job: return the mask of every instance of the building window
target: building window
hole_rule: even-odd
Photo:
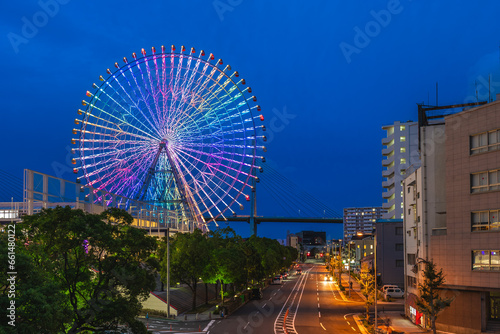
[[[492,170],[471,174],[471,192],[473,193],[489,191],[496,190],[500,190],[500,170]]]
[[[472,227],[472,231],[499,231],[500,227],[499,210],[491,210],[487,211],[474,211],[471,213]]]
[[[416,254],[407,254],[407,259],[408,265],[415,265],[416,263]]]
[[[406,164],[406,159],[405,158],[401,158],[400,160],[400,164]]]
[[[405,147],[401,147],[400,149],[400,153],[405,153],[406,152],[406,148]]]
[[[404,265],[404,260],[396,260],[396,265],[394,266],[399,267],[403,267]]]
[[[398,251],[403,251],[403,244],[401,243],[396,243],[395,246],[395,250]]]
[[[477,271],[500,271],[500,250],[472,250],[472,270]]]
[[[400,125],[400,131],[405,131],[405,125]]]
[[[407,283],[408,287],[415,288],[417,288],[417,282],[416,277],[411,276],[407,276]]]
[[[395,227],[395,235],[403,235],[403,227]]]
[[[405,142],[406,141],[406,137],[405,136],[401,136],[400,138],[400,142]]]
[[[492,131],[481,133],[470,137],[470,154],[480,153],[483,152],[497,150],[500,148],[500,128]]]
[[[408,215],[412,214],[411,213],[411,209],[412,208],[408,209]]]

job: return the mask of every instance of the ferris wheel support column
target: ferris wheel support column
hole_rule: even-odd
[[[192,220],[193,228],[189,227],[191,233],[197,224],[201,224],[205,222],[201,213],[196,203],[192,203],[193,196],[189,191],[189,187],[186,186],[186,181],[178,171],[177,165],[175,165],[175,162],[171,155],[167,147],[165,150],[170,167],[171,167],[173,176],[179,190],[182,200],[187,206],[190,212]]]
[[[251,234],[257,236],[257,223],[255,219],[256,213],[256,179],[252,177],[252,187],[251,202],[250,207],[251,205],[251,211],[249,221],[251,230]],[[256,176],[255,175],[255,167],[252,171],[252,175]]]

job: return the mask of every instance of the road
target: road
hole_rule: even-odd
[[[213,334],[281,334],[285,333],[292,334],[343,333],[361,333],[352,316],[364,312],[364,304],[360,301],[353,301],[343,298],[333,282],[326,282],[324,279],[326,272],[324,265],[312,264],[303,264],[303,274],[286,280],[282,285],[272,285],[264,290],[263,300],[253,301],[245,305],[225,319],[214,322],[208,329],[208,333]],[[387,310],[403,310],[402,304],[384,303],[378,306]]]

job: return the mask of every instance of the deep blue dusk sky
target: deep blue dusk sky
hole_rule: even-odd
[[[77,108],[94,81],[117,61],[140,50],[174,44],[212,52],[244,77],[258,98],[267,122],[278,117],[275,130],[267,145],[266,160],[284,175],[338,212],[349,206],[380,206],[382,202],[381,125],[417,119],[416,102],[435,103],[435,83],[439,81],[439,105],[474,101],[476,81],[480,100],[487,98],[487,77],[492,74],[492,94],[500,93],[500,25],[498,18],[500,3],[493,1],[470,2],[464,1],[283,1],[220,0],[212,1],[155,1],[139,2],[61,0],[54,6],[55,0],[41,1],[4,2],[0,15],[1,45],[1,101],[0,141],[2,155],[0,169],[22,178],[22,169],[27,168],[73,180],[67,153]],[[324,229],[332,237],[339,237],[341,228],[324,226],[260,226],[259,235],[285,239],[285,230]],[[273,206],[261,206],[260,212],[273,214]],[[244,226],[237,231],[248,235],[248,227]],[[284,119],[277,115],[290,115]]]

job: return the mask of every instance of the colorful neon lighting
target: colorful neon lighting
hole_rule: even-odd
[[[200,214],[213,219],[228,210],[233,214],[232,205],[243,206],[238,199],[242,193],[247,200],[257,159],[263,159],[256,151],[265,147],[257,145],[257,130],[266,128],[254,123],[265,118],[261,115],[253,116],[252,109],[262,109],[253,103],[257,99],[250,95],[251,89],[243,87],[244,80],[235,81],[238,74],[211,54],[206,58],[203,50],[196,57],[192,48],[185,54],[186,47],[181,47],[178,53],[173,45],[169,53],[164,46],[159,54],[154,47],[149,56],[143,48],[140,53],[133,53],[133,61],[124,60],[123,67],[115,62],[116,71],[108,70],[109,78],[100,77],[100,85],[94,84],[95,92],[86,92],[85,111],[78,111],[81,118],[74,121],[82,127],[76,131],[79,138],[71,140],[79,146],[75,148],[78,178],[97,189],[135,199],[143,187],[146,191],[145,200],[172,210],[186,211],[185,203],[179,203],[183,194],[188,194]],[[166,154],[160,153],[156,166],[151,166],[163,141]],[[173,171],[178,171],[177,182]],[[169,157],[175,166],[170,166]],[[148,173],[153,176],[148,180]]]

